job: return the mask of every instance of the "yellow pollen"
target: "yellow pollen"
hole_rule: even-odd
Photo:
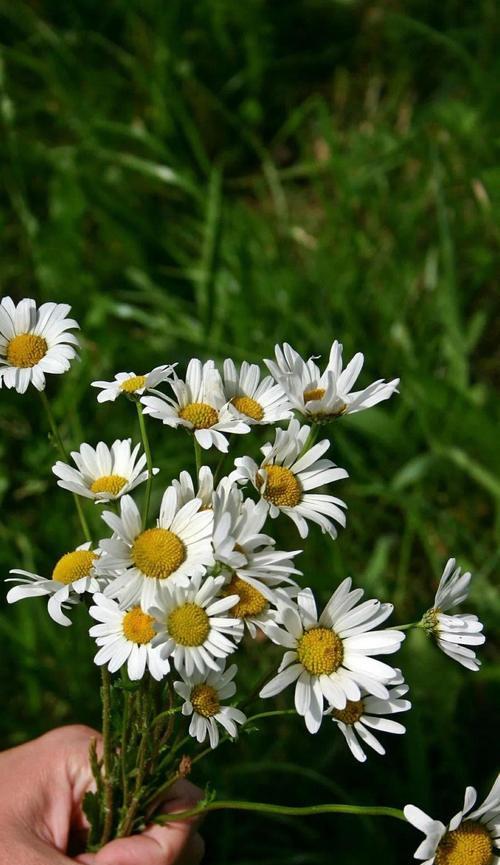
[[[129,378],[125,380],[120,384],[120,388],[123,392],[128,393],[132,393],[136,391],[145,387],[146,381],[146,375],[137,375]]]
[[[311,675],[330,675],[340,667],[343,659],[343,642],[334,631],[323,627],[317,627],[308,631],[298,640],[297,649],[298,660]]]
[[[333,717],[347,725],[353,725],[360,719],[364,712],[364,703],[361,699],[357,701],[348,700],[346,706],[343,710],[334,709],[332,713]]]
[[[109,475],[105,476],[102,476],[94,480],[90,486],[90,490],[95,493],[100,493],[104,492],[113,495],[118,495],[122,488],[127,483],[127,479],[119,475]]]
[[[302,496],[302,490],[300,482],[290,469],[281,466],[273,465],[268,465],[264,467],[267,474],[265,490],[263,494],[265,498],[277,507],[295,507],[300,503]],[[261,475],[257,472],[256,483],[258,488],[262,487],[264,482]]]
[[[326,392],[324,388],[312,388],[304,391],[303,394],[304,402],[306,402],[315,400],[319,400],[323,398]]]
[[[154,619],[152,616],[145,613],[138,605],[127,612],[124,617],[122,623],[123,634],[128,641],[141,645],[149,643],[153,638],[155,634],[155,630],[153,625]]]
[[[447,832],[437,848],[435,859],[435,865],[490,865],[493,858],[493,846],[490,834],[480,822],[466,821],[455,830]]]
[[[192,704],[195,712],[205,717],[210,717],[218,713],[220,706],[218,695],[216,689],[206,684],[200,684],[193,687],[190,697],[190,701]]]
[[[264,416],[264,411],[261,405],[257,401],[250,397],[242,395],[233,398],[231,401],[232,405],[241,413],[256,421],[261,421]]]
[[[205,610],[197,604],[191,602],[187,602],[170,613],[167,619],[167,626],[170,636],[180,645],[193,647],[202,645],[205,641],[210,631],[209,619]]]
[[[147,577],[161,580],[167,578],[179,568],[186,558],[186,551],[183,542],[174,532],[161,528],[153,528],[144,531],[138,535],[132,547],[131,554],[134,565]]]
[[[214,426],[218,421],[218,413],[213,407],[206,403],[200,402],[196,402],[187,405],[179,411],[179,417],[191,423],[194,429],[205,429]]]
[[[48,346],[46,341],[43,337],[29,333],[24,333],[16,336],[10,340],[7,346],[7,361],[11,366],[19,368],[32,368],[45,356],[48,350]]]
[[[53,570],[52,579],[63,584],[70,584],[84,577],[89,577],[96,554],[89,550],[76,550],[63,555],[57,562]]]
[[[229,614],[242,619],[249,617],[257,616],[265,610],[268,602],[262,593],[246,582],[235,575],[229,584],[223,588],[222,593],[225,597],[235,594],[239,596],[240,599],[236,605],[230,609]]]

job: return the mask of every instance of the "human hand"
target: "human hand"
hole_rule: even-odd
[[[93,784],[88,758],[90,740],[100,737],[94,730],[81,726],[68,726],[54,730],[39,738],[0,754],[0,865],[69,865],[76,862],[86,865],[199,865],[203,857],[204,845],[193,820],[174,822],[167,826],[151,825],[140,835],[112,841],[95,854],[82,854],[73,859],[68,852],[77,839],[84,836],[87,824],[81,808],[82,796]],[[174,784],[163,808],[169,812],[188,810],[201,798],[201,790],[184,780]]]

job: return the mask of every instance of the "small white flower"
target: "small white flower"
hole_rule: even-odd
[[[228,448],[227,434],[242,434],[250,432],[250,427],[241,420],[241,416],[225,397],[221,377],[211,360],[202,365],[198,359],[193,359],[189,362],[185,382],[175,376],[169,383],[175,395],[174,399],[158,391],[154,391],[155,395],[142,397],[141,402],[144,406],[144,414],[149,414],[171,427],[182,427],[193,432],[196,439],[202,448],[208,449],[214,446],[222,452],[227,452]]]
[[[482,663],[476,656],[474,650],[467,647],[484,644],[485,636],[481,633],[483,625],[476,616],[471,614],[447,615],[446,612],[461,603],[467,598],[471,576],[470,571],[462,574],[460,567],[455,567],[456,563],[454,558],[449,559],[443,572],[435,598],[433,608],[427,611],[422,620],[422,626],[435,640],[443,652],[466,668],[476,672]]]
[[[236,686],[233,680],[237,670],[237,665],[232,665],[225,672],[212,670],[207,674],[202,674],[195,672],[189,677],[183,677],[183,681],[174,682],[174,690],[183,698],[182,712],[183,716],[192,716],[189,728],[189,734],[201,744],[208,734],[211,748],[216,748],[219,742],[219,734],[218,723],[222,726],[232,739],[237,737],[237,724],[244,724],[247,720],[245,714],[237,708],[222,705],[223,701],[230,699],[236,692]]]
[[[446,827],[441,821],[433,819],[414,805],[407,805],[404,810],[405,817],[411,824],[424,833],[426,837],[414,854],[414,859],[425,860],[424,865],[496,865],[500,865],[500,775],[498,775],[488,796],[480,807],[472,811],[477,798],[477,791],[472,787],[466,787],[463,809],[456,814]]]
[[[276,384],[270,376],[260,379],[261,375],[258,365],[243,361],[239,373],[232,359],[225,359],[223,368],[224,390],[226,399],[240,414],[247,424],[268,424],[290,419],[292,415],[289,401],[281,386]]]
[[[142,445],[138,444],[131,451],[131,439],[115,440],[110,449],[104,442],[99,442],[95,449],[85,442],[81,445],[79,451],[70,452],[77,469],[58,460],[52,468],[53,473],[59,478],[57,482],[59,486],[81,496],[92,499],[97,503],[115,500],[128,493],[148,478],[145,454],[138,455]],[[152,473],[156,475],[160,469],[154,468]]]
[[[251,481],[267,504],[271,518],[275,518],[282,512],[289,516],[295,524],[302,539],[308,535],[308,520],[316,523],[334,539],[338,534],[334,521],[345,527],[346,518],[342,508],[348,507],[341,499],[322,493],[312,493],[311,491],[326,484],[348,477],[348,473],[330,460],[321,458],[330,445],[326,438],[303,453],[310,430],[308,426],[301,426],[297,420],[293,419],[286,430],[276,429],[274,445],[268,443],[261,448],[264,458],[260,466],[250,457],[236,458],[235,463],[236,469],[232,476],[240,482]]]
[[[368,600],[356,606],[364,593],[362,589],[351,590],[351,579],[347,578],[335,591],[319,618],[312,591],[307,588],[298,593],[297,605],[291,603],[279,609],[285,630],[277,628],[270,635],[273,640],[291,650],[285,653],[277,675],[261,690],[260,697],[267,698],[273,696],[295,681],[295,706],[298,714],[304,717],[307,729],[313,734],[320,728],[323,716],[324,700],[336,709],[346,709],[347,700],[356,701],[361,699],[362,691],[385,700],[389,699],[388,685],[397,674],[394,668],[371,656],[396,652],[406,636],[398,630],[372,630],[388,618],[393,608],[391,604],[382,604],[377,600]]]
[[[373,406],[390,397],[396,390],[400,379],[389,381],[377,380],[361,391],[351,392],[362,368],[364,360],[363,353],[357,353],[342,371],[342,345],[335,340],[331,347],[328,365],[323,374],[312,358],[306,361],[286,342],[282,347],[275,345],[276,362],[269,360],[264,361],[275,379],[281,386],[287,395],[293,408],[318,423],[330,421],[343,414],[357,412]]]
[[[170,379],[172,375],[175,364],[158,366],[146,374],[137,375],[133,372],[121,372],[116,374],[113,381],[93,381],[91,385],[102,390],[97,396],[97,401],[101,403],[109,401],[114,401],[122,394],[128,395],[141,396],[147,391],[155,387],[159,384]]]
[[[10,297],[3,297],[0,303],[0,388],[4,383],[7,388],[14,388],[20,393],[24,393],[31,382],[40,391],[45,389],[45,374],[60,374],[66,372],[76,355],[79,344],[77,337],[67,331],[80,328],[76,320],[65,318],[72,307],[66,304],[44,303],[38,309],[35,300],[26,298],[15,304]]]
[[[363,696],[357,701],[348,700],[345,709],[329,708],[325,714],[331,714],[333,720],[342,732],[353,755],[360,762],[365,762],[367,758],[360,741],[374,750],[379,754],[384,755],[385,749],[371,731],[398,734],[404,734],[406,729],[403,725],[389,718],[381,717],[409,710],[412,702],[401,698],[408,692],[408,686],[404,683],[402,675],[398,669],[396,678],[391,682],[391,686],[388,690],[388,699],[382,699],[368,695]]]
[[[89,632],[100,648],[94,659],[97,665],[106,664],[110,672],[114,673],[126,663],[129,679],[138,680],[142,678],[147,667],[154,679],[158,681],[168,674],[170,667],[169,661],[161,657],[160,649],[152,646],[152,641],[155,636],[154,619],[138,605],[128,609],[121,606],[113,600],[100,593],[96,593],[93,599],[95,605],[89,608],[90,615],[100,623],[90,628]]]
[[[9,573],[20,575],[24,579],[14,578],[7,578],[8,582],[15,582],[19,584],[10,589],[7,595],[7,602],[12,603],[28,597],[32,597],[48,595],[48,611],[52,619],[62,626],[71,626],[71,621],[62,611],[80,600],[79,596],[86,592],[94,593],[100,590],[100,584],[96,571],[97,553],[91,550],[91,543],[86,543],[65,554],[56,563],[49,579],[33,573],[19,569],[12,569]]]

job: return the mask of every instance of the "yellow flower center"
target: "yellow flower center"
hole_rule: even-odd
[[[196,402],[187,405],[179,411],[179,417],[191,423],[195,429],[205,429],[214,426],[218,421],[218,413],[213,407],[206,403],[200,402]]]
[[[128,393],[132,393],[140,389],[144,388],[146,381],[146,375],[139,375],[137,376],[133,376],[125,380],[120,384],[120,388],[123,392]]]
[[[170,635],[180,645],[193,647],[202,645],[205,641],[210,631],[209,617],[204,609],[195,603],[188,602],[170,612],[167,621],[167,627]]]
[[[364,703],[362,699],[355,701],[348,700],[346,706],[343,710],[334,709],[332,713],[333,717],[347,725],[353,725],[360,719],[364,712]]]
[[[138,535],[132,547],[131,554],[134,565],[147,577],[161,580],[167,578],[178,569],[186,557],[186,551],[183,542],[174,532],[161,528],[153,528],[144,531]]]
[[[267,476],[265,490],[263,494],[265,499],[278,507],[294,507],[298,505],[302,497],[302,490],[300,482],[291,470],[282,466],[272,465],[266,465],[265,469]],[[261,475],[257,472],[256,483],[259,490],[264,482]]]
[[[155,630],[153,625],[154,619],[152,616],[145,613],[138,605],[127,612],[124,617],[122,623],[123,634],[128,641],[141,645],[149,643],[153,638],[155,634]]]
[[[94,480],[90,486],[90,490],[95,493],[108,493],[111,495],[118,495],[122,488],[127,483],[127,479],[119,475],[113,475],[102,476]]]
[[[11,366],[21,368],[32,368],[45,356],[48,350],[48,346],[46,341],[43,337],[29,333],[25,333],[17,335],[10,340],[7,346],[7,361]]]
[[[342,641],[334,631],[323,627],[317,627],[308,631],[298,640],[297,651],[299,661],[310,674],[319,676],[323,674],[330,675],[340,667],[344,654]]]
[[[304,402],[312,401],[315,400],[319,400],[323,398],[326,392],[324,388],[313,388],[306,390],[303,393]]]
[[[64,555],[59,559],[54,568],[52,574],[52,579],[63,584],[70,584],[84,577],[89,577],[96,554],[89,550],[75,550]]]
[[[190,702],[192,703],[194,711],[206,718],[217,714],[220,708],[219,698],[216,689],[206,684],[200,684],[193,687],[190,697]]]
[[[261,405],[257,401],[250,397],[242,395],[235,397],[231,400],[232,405],[241,413],[244,414],[254,420],[261,421],[264,416],[264,411]]]
[[[493,857],[493,847],[491,837],[487,830],[481,823],[470,821],[465,821],[456,830],[447,832],[436,850],[435,865],[490,865]]]
[[[223,588],[222,593],[225,597],[235,594],[239,596],[239,601],[229,612],[229,614],[242,619],[249,617],[257,616],[264,611],[267,605],[267,600],[262,593],[246,582],[235,575],[229,584]]]

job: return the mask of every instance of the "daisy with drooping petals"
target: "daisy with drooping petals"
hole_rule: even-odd
[[[273,640],[291,650],[285,653],[277,675],[259,692],[262,698],[274,696],[295,681],[295,706],[298,714],[304,717],[307,729],[312,733],[318,732],[322,722],[324,701],[336,709],[345,709],[348,701],[361,700],[361,690],[385,700],[389,699],[388,685],[397,674],[395,669],[371,656],[396,652],[406,636],[398,630],[372,630],[388,618],[393,608],[391,604],[382,604],[377,600],[368,600],[356,606],[364,593],[362,589],[351,590],[351,578],[346,578],[334,593],[319,618],[312,591],[307,588],[298,593],[297,604],[290,604],[279,608],[284,629],[276,628],[270,635]]]
[[[79,601],[79,596],[86,592],[94,593],[100,590],[101,586],[95,567],[97,559],[97,553],[91,550],[91,543],[86,543],[65,554],[56,562],[50,578],[45,578],[39,575],[20,569],[12,569],[9,573],[19,575],[23,578],[7,578],[8,582],[18,582],[16,586],[10,589],[7,595],[7,602],[12,603],[27,598],[48,595],[48,611],[52,619],[62,626],[71,626],[71,621],[62,611]]]
[[[79,451],[70,452],[77,469],[72,467],[61,461],[57,461],[51,470],[59,478],[57,482],[59,486],[81,496],[92,499],[97,503],[115,500],[132,490],[147,479],[146,458],[144,454],[139,455],[141,445],[137,444],[131,451],[131,439],[115,440],[110,449],[104,442],[99,442],[95,449],[86,443],[81,444]],[[152,473],[156,475],[160,469],[154,468]]]
[[[224,581],[223,577],[207,577],[203,580],[199,575],[192,578],[186,587],[167,583],[158,595],[157,603],[148,611],[155,617],[157,634],[154,645],[162,645],[162,657],[172,657],[177,670],[188,677],[192,676],[195,670],[202,674],[211,670],[220,670],[221,661],[237,649],[235,642],[241,639],[243,632],[242,622],[225,614],[239,601],[236,595],[220,598],[219,593]]]
[[[224,391],[226,399],[243,417],[246,423],[263,425],[290,419],[292,415],[289,401],[281,386],[276,384],[270,375],[260,380],[261,374],[258,365],[243,361],[239,373],[232,359],[225,359],[223,369]]]
[[[408,691],[408,687],[405,683],[399,669],[396,677],[390,684],[388,699],[382,699],[369,695],[362,696],[358,701],[348,700],[345,709],[329,708],[325,714],[331,714],[333,720],[342,732],[353,755],[360,762],[365,762],[367,758],[361,743],[365,744],[382,756],[386,753],[384,748],[371,731],[398,734],[403,734],[407,731],[403,725],[391,719],[382,716],[408,711],[411,707],[411,702],[402,698]]]
[[[138,375],[132,372],[128,373],[122,372],[116,374],[113,381],[95,381],[91,383],[92,387],[100,388],[100,392],[97,396],[97,401],[101,403],[109,401],[114,401],[121,395],[138,396],[142,396],[145,392],[154,388],[159,384],[170,379],[173,373],[173,369],[176,364],[158,366],[146,374]]]
[[[390,397],[396,390],[400,379],[389,381],[377,380],[363,390],[352,392],[353,387],[362,369],[364,358],[363,353],[357,353],[342,371],[342,345],[335,340],[331,347],[328,365],[322,374],[312,357],[307,362],[286,342],[282,347],[275,345],[276,362],[269,360],[265,362],[274,378],[281,386],[288,397],[293,408],[317,423],[328,422],[343,414],[356,412],[369,408]]]
[[[195,672],[189,677],[183,677],[183,681],[174,682],[174,688],[177,694],[183,698],[182,712],[183,716],[192,716],[189,728],[189,734],[201,744],[208,735],[211,749],[216,748],[219,742],[219,733],[218,724],[222,726],[232,739],[237,737],[237,724],[244,724],[247,720],[245,714],[240,710],[231,706],[222,705],[223,701],[230,699],[236,692],[236,686],[233,680],[237,670],[237,665],[232,665],[225,671],[218,671],[212,670],[207,674],[202,674]]]
[[[94,596],[94,606],[90,606],[89,613],[99,624],[92,626],[88,633],[93,637],[100,648],[94,659],[97,665],[106,664],[110,672],[114,673],[126,663],[128,675],[131,680],[138,680],[142,678],[147,668],[155,680],[160,681],[170,670],[169,660],[161,657],[160,649],[152,646],[152,641],[156,634],[153,617],[145,612],[139,605],[125,609],[113,600],[98,592]]]
[[[468,647],[484,644],[485,636],[481,633],[483,625],[474,614],[447,615],[446,611],[458,605],[467,598],[471,576],[470,571],[462,574],[460,567],[456,567],[456,559],[450,558],[447,563],[442,575],[432,608],[426,612],[422,619],[421,625],[428,634],[433,637],[443,652],[466,668],[476,672],[482,663],[476,656],[474,650]]]
[[[175,393],[175,399],[167,396],[159,391],[154,391],[154,395],[141,398],[144,413],[160,420],[165,424],[172,427],[183,427],[192,432],[202,448],[208,449],[214,446],[222,452],[227,452],[228,448],[227,434],[242,434],[250,432],[250,427],[241,420],[241,416],[225,397],[220,375],[212,360],[203,364],[197,359],[192,359],[188,365],[185,382],[176,377],[168,382]]]
[[[414,805],[407,805],[404,810],[405,817],[411,824],[424,833],[426,837],[415,853],[413,858],[426,861],[422,865],[450,865],[500,865],[500,775],[498,775],[488,796],[480,807],[472,811],[477,798],[477,791],[472,786],[466,789],[463,809],[456,814],[447,827],[440,821],[434,820]]]
[[[207,566],[213,564],[212,543],[213,514],[209,511],[200,512],[200,499],[195,499],[179,509],[175,489],[168,487],[164,494],[156,527],[143,530],[139,511],[131,496],[124,496],[121,500],[120,516],[108,511],[103,512],[102,518],[114,533],[113,537],[101,540],[99,546],[102,554],[98,569],[112,578],[104,592],[107,597],[117,598],[127,608],[139,603],[146,612],[156,599],[159,588],[169,582],[188,584],[190,575],[204,573]]]
[[[24,393],[31,382],[40,391],[45,389],[45,374],[60,374],[66,372],[76,355],[79,344],[77,337],[69,331],[80,327],[75,320],[66,318],[71,308],[68,304],[44,303],[38,309],[35,300],[26,298],[15,304],[10,297],[3,297],[0,303],[0,388],[4,383],[7,388],[14,388],[20,393]]]
[[[310,430],[308,426],[302,426],[293,418],[287,430],[277,429],[274,444],[268,443],[261,448],[264,458],[260,466],[250,457],[236,458],[235,463],[236,469],[232,476],[240,482],[250,481],[267,503],[271,517],[275,518],[282,512],[289,516],[296,525],[302,539],[308,535],[308,520],[316,523],[334,539],[338,535],[334,521],[345,527],[346,518],[342,509],[348,506],[340,499],[330,495],[310,492],[323,485],[348,477],[348,473],[328,459],[321,458],[330,445],[326,438],[303,453]]]

